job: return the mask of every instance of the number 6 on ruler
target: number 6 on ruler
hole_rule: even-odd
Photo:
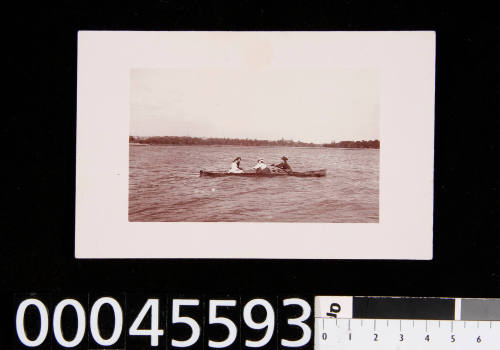
[[[301,328],[303,332],[302,336],[299,340],[292,341],[284,339],[281,340],[281,345],[285,347],[300,347],[306,345],[310,341],[312,332],[310,327],[305,322],[311,315],[311,308],[309,304],[305,300],[296,298],[283,299],[283,306],[294,305],[299,305],[302,309],[302,313],[298,318],[288,319],[288,324],[297,326]]]

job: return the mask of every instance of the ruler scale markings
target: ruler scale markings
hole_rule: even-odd
[[[384,349],[405,349],[414,350],[421,349],[422,344],[428,344],[425,349],[432,350],[473,350],[473,346],[480,345],[480,349],[487,350],[497,350],[497,346],[500,342],[500,333],[497,333],[496,323],[491,322],[492,328],[496,330],[488,332],[481,331],[483,322],[479,323],[480,328],[472,327],[467,328],[459,327],[456,333],[449,334],[444,326],[440,332],[437,327],[432,327],[433,323],[428,323],[428,333],[423,334],[425,320],[415,320],[415,327],[412,332],[410,328],[407,332],[401,333],[403,320],[397,320],[401,322],[401,328],[394,323],[389,322],[389,328],[381,330],[379,329],[374,335],[372,327],[356,328],[352,329],[352,337],[349,327],[349,320],[347,320],[347,326],[331,327],[335,323],[331,322],[326,324],[326,330],[329,335],[321,340],[321,329],[318,327],[317,340],[315,350],[368,350],[382,347]],[[379,319],[373,319],[374,323]]]

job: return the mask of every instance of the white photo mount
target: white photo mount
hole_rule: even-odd
[[[76,258],[254,258],[277,259],[432,259],[433,223],[434,108],[435,72],[435,31],[387,32],[171,32],[81,31],[78,35],[78,53],[75,254]],[[128,222],[129,120],[129,71],[136,68],[180,69],[211,68],[241,68],[253,63],[241,51],[229,51],[237,42],[244,52],[244,43],[246,39],[273,49],[273,59],[263,64],[284,68],[378,69],[380,78],[380,182],[379,223],[324,223]]]

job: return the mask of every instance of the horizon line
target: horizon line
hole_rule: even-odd
[[[140,138],[164,137],[192,138],[195,139],[222,139],[243,140],[266,141],[287,141],[307,143],[316,144],[327,144],[335,142],[335,143],[339,142],[348,141],[356,142],[357,141],[361,142],[362,141],[381,141],[377,138],[373,139],[366,139],[332,140],[328,142],[316,142],[318,141],[313,142],[289,139],[283,137],[276,139],[266,139],[252,138],[224,137],[218,136],[220,137],[212,136],[193,136],[185,135],[181,136],[171,135],[155,135],[141,136],[129,135],[129,137]]]

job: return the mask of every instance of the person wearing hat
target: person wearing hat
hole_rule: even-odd
[[[280,159],[282,159],[282,162],[278,164],[272,164],[272,166],[274,166],[288,172],[292,171],[292,169],[290,165],[289,165],[287,161],[289,159],[285,156],[284,156]]]
[[[256,165],[252,168],[255,169],[257,173],[270,173],[271,171],[264,162],[262,158],[259,158]]]
[[[234,159],[231,165],[231,169],[227,172],[232,173],[242,173],[244,172],[242,168],[240,168],[240,165],[241,157],[238,157]]]

